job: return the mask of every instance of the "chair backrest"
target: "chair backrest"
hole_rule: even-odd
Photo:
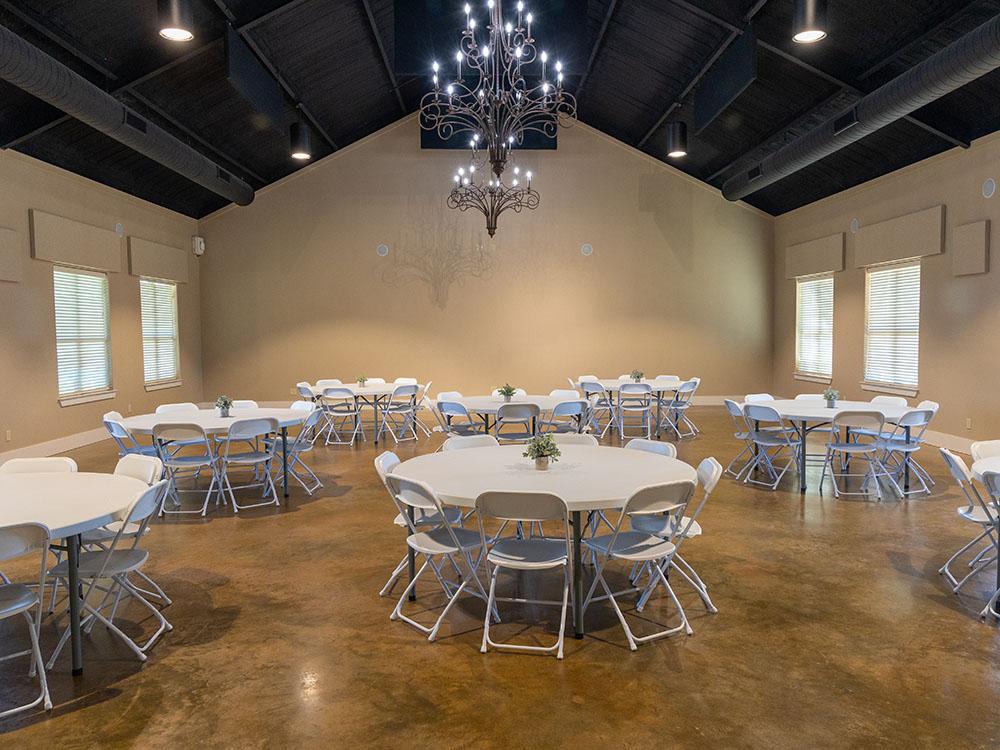
[[[537,419],[540,415],[540,409],[536,404],[514,403],[505,403],[498,408],[497,413],[497,422],[526,422],[532,419]]]
[[[724,404],[730,416],[736,419],[743,420],[744,416],[744,412],[740,405],[735,401],[731,399],[724,399]]]
[[[253,400],[233,400],[232,407],[240,409],[252,409],[259,408],[258,403]]]
[[[398,385],[417,385],[418,383],[417,378],[403,377],[397,377],[393,382]]]
[[[480,493],[476,500],[476,509],[479,515],[507,521],[567,521],[568,511],[565,501],[557,495],[539,492],[491,491]]]
[[[296,384],[297,387],[305,386],[303,387],[309,387],[310,385],[311,384],[306,381],[301,381]]]
[[[415,384],[404,384],[395,386],[389,400],[398,402],[405,401],[414,401],[419,390],[419,386]]]
[[[930,410],[936,413],[940,407],[939,403],[934,401],[928,400],[924,400],[919,403],[916,408],[924,410]]]
[[[794,397],[795,400],[800,401],[825,401],[825,396],[822,394],[807,393],[803,394],[799,394]]]
[[[515,388],[513,396],[522,396],[527,395],[526,391],[522,388]],[[499,389],[494,389],[492,392],[492,398],[501,398],[502,394],[500,393]]]
[[[920,438],[927,427],[937,413],[931,410],[919,409],[913,409],[906,412],[896,421],[897,427],[901,433],[903,428],[909,427],[911,431],[911,439],[916,439]]]
[[[884,431],[885,417],[881,412],[870,410],[858,410],[856,411],[843,411],[836,414],[832,421],[832,425],[836,428],[862,429],[874,433],[874,440]],[[833,430],[830,434],[830,440],[835,443],[839,438],[837,432]],[[864,435],[859,433],[858,440]]]
[[[356,398],[354,391],[347,387],[326,387],[322,393],[322,398],[328,400],[347,400],[354,401]]]
[[[383,378],[373,377],[369,377],[371,378],[366,378],[366,383],[370,385],[382,385],[386,384],[386,380]]]
[[[299,383],[296,387],[297,392],[300,398],[308,400],[314,398],[314,394],[312,389],[309,384],[303,383]]]
[[[256,418],[252,419],[235,420],[230,426],[228,432],[228,439],[227,443],[235,441],[241,441],[269,435],[276,433],[279,429],[279,424],[277,419],[273,418]]]
[[[115,475],[128,476],[143,481],[146,485],[151,485],[161,477],[163,470],[163,464],[159,458],[152,456],[145,456],[137,454],[129,454],[122,457],[117,464],[114,471]]]
[[[969,470],[964,461],[949,450],[945,448],[939,448],[941,455],[946,465],[957,483],[964,488],[965,483],[972,484],[973,478]]]
[[[451,451],[471,448],[490,447],[499,447],[499,442],[493,435],[472,435],[470,436],[453,436],[445,440],[441,448],[442,451]]]
[[[580,394],[577,390],[563,389],[553,389],[549,394],[550,397],[566,400],[574,400],[580,398]]]
[[[176,412],[197,411],[198,407],[197,404],[190,402],[184,402],[182,403],[178,403],[162,404],[156,407],[155,412],[156,414]]]
[[[429,391],[433,381],[428,381],[427,384],[422,387],[418,393],[417,400],[416,398],[418,404],[421,404],[427,400]]]
[[[0,465],[0,474],[50,473],[64,473],[77,472],[77,464],[73,459],[66,457],[41,457],[37,458],[13,458]]]
[[[994,504],[1000,503],[1000,472],[990,471],[986,471],[982,473],[982,480]],[[991,518],[995,518],[996,514],[987,507],[986,510]]]
[[[703,491],[709,494],[713,491],[723,473],[723,468],[719,462],[712,456],[702,460],[697,469],[698,483],[702,487]]]
[[[206,455],[211,453],[212,449],[207,436],[203,428],[197,424],[175,423],[177,424],[161,423],[154,426],[152,436],[160,458],[166,462],[163,448],[164,444],[172,442],[200,442],[205,451]]]
[[[589,408],[589,402],[578,398],[574,400],[564,401],[556,404],[551,411],[552,418],[558,417],[577,416],[581,417],[586,414]]]
[[[560,445],[583,445],[595,448],[601,444],[596,437],[584,433],[572,432],[552,432],[549,436],[554,441]]]
[[[632,377],[631,374],[625,373],[627,374],[622,374],[616,378],[620,381],[631,380]]]
[[[464,398],[460,392],[456,391],[445,391],[443,392],[439,392],[436,397],[435,401],[453,401]]]
[[[674,511],[683,512],[694,493],[695,482],[691,480],[681,480],[673,482],[643,487],[635,491],[626,501],[623,511],[623,515],[644,515],[661,514]]]
[[[471,421],[471,418],[467,409],[463,404],[455,402],[438,400],[436,405],[439,412],[444,418],[452,418],[459,417],[467,419]]]
[[[633,399],[645,397],[647,398],[651,396],[652,390],[651,386],[646,383],[623,382],[619,387],[619,395],[630,395]]]
[[[374,463],[376,471],[380,479],[387,489],[386,478],[393,470],[397,466],[401,463],[399,457],[394,453],[390,451],[385,451],[375,458]]]
[[[140,527],[135,537],[136,544],[142,536],[149,521],[158,508],[162,498],[168,487],[169,480],[165,479],[158,481],[140,493],[132,503],[124,519],[126,523],[119,530],[114,543],[109,547],[113,550],[127,523],[139,523]]]
[[[331,379],[321,379],[317,380],[315,384],[317,388],[325,388],[333,386],[338,386],[343,384],[340,379],[333,378]]]
[[[599,380],[597,376],[593,375],[580,375],[577,380],[581,384],[585,382],[595,382]]]
[[[763,403],[746,402],[744,406],[744,414],[747,420],[766,423],[777,423],[784,424],[784,421],[780,414],[772,407],[761,404]]]
[[[671,458],[675,458],[677,454],[676,447],[671,443],[664,442],[642,438],[632,438],[624,447],[631,450],[638,450],[657,454]]]
[[[440,510],[440,503],[432,489],[426,484],[420,481],[402,478],[391,473],[386,476],[387,485],[394,498],[400,506],[400,511],[406,518],[407,514],[403,512],[409,507],[426,510]]]
[[[43,560],[43,568],[50,541],[50,534],[48,528],[41,524],[28,523],[4,526],[0,526],[0,562],[17,558],[32,552],[41,551]]]
[[[678,376],[670,374],[660,374],[655,377],[656,380],[675,380],[679,379]]]
[[[298,410],[311,412],[316,410],[316,403],[310,400],[299,400],[291,403],[289,407],[292,410]]]
[[[1000,456],[1000,440],[987,440],[985,441],[976,441],[971,444],[970,453],[973,461],[977,461],[988,458]]]
[[[585,396],[598,395],[602,397],[607,397],[607,392],[605,387],[595,380],[592,381],[582,380],[580,382],[581,390],[583,390]]]
[[[695,377],[684,382],[679,385],[676,391],[677,394],[693,394],[700,385],[700,378]]]
[[[773,395],[766,393],[754,393],[745,395],[744,403],[748,404],[774,401],[775,399]]]
[[[870,403],[904,407],[908,405],[907,400],[903,397],[886,395],[874,396],[870,401]]]

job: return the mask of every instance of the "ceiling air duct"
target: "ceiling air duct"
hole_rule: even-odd
[[[0,78],[6,81],[211,191],[240,205],[248,205],[254,199],[254,191],[250,185],[221,168],[214,162],[127,107],[102,90],[5,27],[0,25]]]
[[[1000,67],[1000,14],[927,59],[864,97],[852,107],[852,111],[835,117],[725,181],[722,190],[727,199],[735,201],[778,181],[915,111],[921,107]]]

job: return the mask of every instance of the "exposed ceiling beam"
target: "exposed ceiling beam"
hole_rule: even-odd
[[[407,110],[399,89],[393,69],[388,57],[384,43],[371,8],[369,0],[361,0],[362,5],[368,20],[369,26],[375,41],[384,67],[390,81],[392,90],[396,97],[403,115],[407,113]]]
[[[702,79],[721,56],[744,31],[745,26],[741,28],[711,14],[685,0],[674,0],[678,4],[700,16],[705,17],[729,28],[729,34],[713,52],[706,61],[637,144],[637,148],[641,148],[681,104],[688,95]],[[744,24],[749,24],[752,19],[766,4],[767,0],[757,0],[744,17]]]
[[[224,0],[215,0],[215,4],[226,17],[232,28],[254,53],[291,100],[297,107],[305,118],[327,143],[332,149],[336,150],[338,146],[302,99],[296,93],[288,82],[276,67],[268,58],[246,29],[238,26],[236,17],[231,11]]]
[[[575,98],[579,98],[590,75],[593,69],[594,64],[604,42],[607,30],[618,5],[618,0],[611,0],[605,14],[602,24],[591,51],[586,67],[575,92]]]

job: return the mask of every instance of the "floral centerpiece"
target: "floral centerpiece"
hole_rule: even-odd
[[[635,383],[639,383],[644,377],[644,373],[641,370],[635,369],[631,373],[631,378]]]
[[[232,399],[225,395],[219,395],[215,402],[215,405],[218,410],[220,417],[226,418],[230,416],[230,410],[233,405]]]
[[[541,470],[547,470],[549,466],[550,462],[558,461],[561,452],[557,444],[550,434],[545,434],[534,437],[528,442],[523,456],[534,459],[536,469]]]
[[[502,397],[505,402],[510,402],[512,398],[516,393],[516,389],[508,383],[505,383],[501,388],[496,389],[498,394]]]
[[[840,395],[839,391],[829,386],[823,393],[828,408],[835,408],[836,402]]]
[[[363,375],[359,375],[356,379],[357,383],[359,387],[364,387],[367,381],[367,376]]]

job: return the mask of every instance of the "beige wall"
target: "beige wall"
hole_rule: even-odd
[[[945,253],[922,259],[919,399],[939,400],[942,407],[935,430],[974,439],[1000,435],[1000,393],[991,381],[1000,357],[1000,337],[996,336],[1000,319],[1000,270],[972,276],[952,275],[951,235],[956,226],[983,219],[991,219],[991,244],[996,247],[1000,217],[1000,195],[988,200],[981,196],[982,182],[989,177],[1000,178],[1000,134],[980,139],[968,150],[957,149],[784,215],[775,220],[774,315],[774,389],[779,393],[815,392],[824,386],[794,380],[795,281],[784,279],[785,246],[838,232],[846,232],[846,271],[835,274],[834,345],[834,386],[849,398],[870,398],[875,394],[859,389],[863,371],[865,271],[855,267],[855,236],[850,233],[851,218],[858,218],[862,226],[939,204],[945,204]],[[966,429],[966,418],[972,419],[972,429]]]
[[[61,408],[58,401],[51,263],[29,258],[28,209],[32,208],[112,230],[119,221],[128,233],[181,248],[190,247],[190,236],[198,231],[196,221],[11,151],[0,151],[0,227],[11,227],[19,232],[23,277],[19,283],[0,282],[0,453],[101,427],[100,415],[112,409],[127,413],[130,403],[135,413],[144,413],[163,401],[200,400],[202,393],[198,265],[191,256],[190,283],[179,286],[179,315],[183,387],[146,393],[143,380],[138,278],[129,275],[124,238],[122,244],[122,272],[109,274],[114,387],[119,395],[115,399]],[[6,431],[11,430],[12,441],[5,441]]]
[[[703,377],[703,394],[725,395],[770,387],[772,219],[748,207],[727,202],[715,191],[580,124],[560,133],[558,152],[531,152],[520,165],[533,171],[542,202],[538,211],[503,215],[495,240],[487,238],[482,215],[447,210],[444,202],[460,153],[420,150],[417,121],[411,117],[259,193],[251,207],[226,209],[199,223],[208,245],[201,269],[206,399],[223,392],[238,398],[287,399],[294,383],[323,377],[412,376],[434,381],[433,389],[481,393],[506,381],[535,392],[566,386],[566,376],[590,373],[611,377],[632,370]],[[382,241],[392,249],[387,259],[376,256],[375,248]],[[593,256],[581,256],[581,243],[593,243]]]

